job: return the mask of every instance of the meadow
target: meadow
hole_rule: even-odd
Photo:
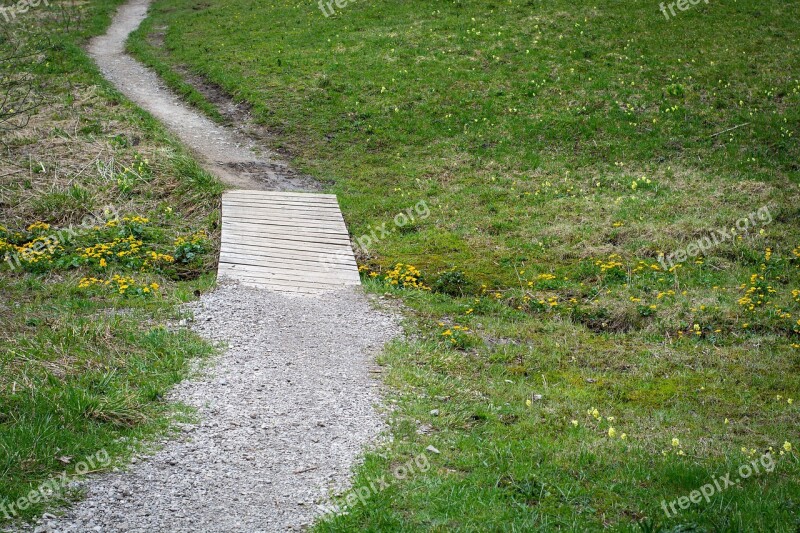
[[[160,72],[191,72],[246,106],[271,135],[271,145],[338,195],[355,244],[370,235],[369,247],[358,251],[366,287],[402,301],[408,336],[383,353],[393,444],[368,454],[353,484],[362,487],[425,452],[433,468],[397,482],[318,526],[319,531],[478,530],[794,531],[800,523],[797,446],[800,349],[800,204],[798,200],[800,69],[796,4],[774,1],[701,2],[667,20],[656,2],[482,1],[350,2],[324,9],[312,2],[159,0],[128,48]],[[692,492],[731,472],[737,484],[695,504]],[[773,471],[739,479],[738,468],[762,457],[775,458]],[[424,201],[431,215],[396,226],[395,217]],[[689,504],[672,513],[670,501]]]
[[[795,531],[800,524],[800,462],[797,457],[800,385],[800,144],[800,59],[797,4],[773,0],[700,3],[667,19],[656,2],[485,1],[349,2],[325,15],[317,4],[283,0],[158,0],[128,48],[194,104],[217,120],[225,120],[182,73],[197,75],[243,104],[269,133],[271,147],[337,194],[355,244],[370,242],[358,252],[365,288],[393,297],[405,316],[406,335],[381,354],[392,442],[367,453],[353,480],[357,489],[384,477],[395,482],[316,526],[319,531],[595,531]],[[20,260],[0,266],[0,501],[12,500],[100,448],[124,462],[135,442],[165,430],[171,409],[162,401],[170,385],[187,376],[189,361],[213,350],[185,330],[165,327],[181,316],[176,305],[211,287],[218,234],[218,185],[159,126],[104,83],[79,46],[107,24],[117,0],[31,10],[25,31],[6,32],[3,49],[32,51],[7,64],[5,83],[25,80],[43,97],[28,122],[4,129],[0,208],[0,249]],[[89,213],[97,214],[88,230],[57,247],[47,237],[78,223]],[[432,467],[397,480],[398,467],[425,453]],[[397,216],[422,203],[428,214],[399,225]]]

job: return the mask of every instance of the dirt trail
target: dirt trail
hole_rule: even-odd
[[[136,458],[125,470],[92,477],[80,483],[87,495],[58,518],[48,515],[22,530],[41,532],[262,532],[302,530],[319,517],[317,504],[348,487],[352,469],[366,446],[386,427],[375,406],[380,402],[377,382],[370,376],[374,354],[400,331],[395,318],[375,310],[359,287],[318,295],[289,295],[224,283],[189,306],[196,320],[171,327],[190,327],[209,340],[226,344],[228,348],[201,374],[178,385],[168,398],[197,408],[199,424],[182,424],[177,438],[163,441],[160,449]],[[133,0],[121,7],[107,34],[92,41],[88,50],[104,73],[124,94],[161,120],[205,161],[209,170],[234,186],[252,189],[304,189],[303,180],[286,176],[283,166],[253,155],[245,138],[200,116],[163,88],[155,75],[122,53],[124,39],[145,18],[148,0]],[[234,170],[255,165],[264,172],[250,177]]]
[[[120,8],[106,34],[91,40],[87,50],[107,79],[130,99],[162,122],[187,146],[193,151],[205,168],[226,183],[236,188],[249,189],[297,191],[316,189],[314,181],[307,178],[293,175],[290,169],[271,153],[259,155],[254,152],[255,144],[235,131],[215,123],[183,102],[169,90],[156,74],[124,53],[125,42],[130,33],[136,30],[146,16],[150,0],[131,0]]]

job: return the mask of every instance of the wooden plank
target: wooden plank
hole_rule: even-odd
[[[283,292],[297,294],[323,294],[331,289],[323,288],[312,289],[297,287],[290,285],[281,285],[264,281],[264,280],[256,278],[251,278],[237,274],[232,276],[224,273],[220,273],[217,278],[224,279],[231,279],[248,286],[265,289],[277,292]]]
[[[238,216],[244,216],[266,220],[270,219],[274,216],[295,219],[301,219],[316,220],[328,222],[335,222],[344,226],[344,221],[341,215],[337,211],[332,211],[328,214],[316,209],[302,209],[270,208],[234,205],[226,203],[223,207],[223,216],[233,215]]]
[[[305,288],[337,288],[360,284],[356,281],[333,278],[315,277],[315,276],[296,271],[276,272],[272,272],[271,269],[247,265],[242,265],[226,263],[219,263],[219,274],[237,275],[241,274],[247,277],[281,285],[294,286]]]
[[[259,224],[239,219],[226,219],[227,225],[227,229],[242,235],[247,234],[254,236],[265,236],[273,238],[305,241],[320,240],[329,241],[333,243],[346,244],[350,242],[349,237],[345,237],[343,233],[334,231],[329,228],[294,227],[290,225],[280,224]]]
[[[333,222],[320,222],[319,220],[305,219],[292,219],[285,217],[265,217],[261,220],[255,216],[245,216],[241,214],[223,214],[227,221],[243,224],[253,224],[267,226],[287,226],[298,229],[304,229],[318,231],[316,232],[324,231],[341,235],[346,233],[346,228],[343,222],[339,223]]]
[[[282,253],[267,249],[257,249],[231,245],[223,248],[220,252],[221,256],[230,256],[245,257],[252,261],[258,261],[262,264],[282,263],[295,264],[299,267],[304,267],[311,270],[324,271],[338,270],[345,271],[357,271],[357,265],[352,256],[346,256],[344,251],[324,251],[299,255],[288,253]]]
[[[291,232],[291,228],[277,231],[277,227],[267,227],[256,224],[245,224],[234,222],[228,222],[227,226],[230,231],[242,236],[259,237],[277,240],[288,240],[303,243],[311,243],[337,245],[345,246],[350,244],[349,238],[340,235],[332,234],[315,234],[311,233],[303,234],[299,231]]]
[[[225,198],[225,204],[233,205],[263,207],[267,208],[271,207],[275,208],[282,207],[295,209],[313,207],[324,211],[335,212],[339,212],[339,207],[337,203],[325,202],[287,200],[273,201],[261,199]]]
[[[361,280],[356,269],[346,269],[334,268],[328,269],[314,265],[275,261],[265,261],[260,257],[245,256],[234,254],[222,254],[219,262],[231,265],[235,265],[237,269],[242,272],[248,272],[255,275],[260,272],[249,272],[241,267],[252,267],[263,268],[275,274],[277,278],[283,279],[285,274],[302,272],[302,278],[318,282],[333,283],[347,283],[358,284]]]
[[[234,253],[240,253],[279,259],[295,259],[303,261],[349,265],[357,265],[350,249],[345,247],[340,247],[311,250],[302,250],[293,248],[264,247],[248,242],[233,242],[227,241],[222,248],[222,251],[228,251]]]
[[[275,197],[286,198],[290,197],[309,198],[324,198],[336,200],[336,195],[327,193],[314,193],[304,192],[282,191],[253,190],[233,189],[225,192],[226,195],[253,197]]]
[[[284,274],[298,273],[302,274],[301,279],[312,279],[316,281],[329,281],[333,282],[344,281],[352,281],[358,283],[360,279],[357,269],[328,263],[323,265],[305,262],[297,262],[274,260],[266,260],[262,257],[230,253],[220,254],[220,262],[241,267],[255,267],[269,272],[279,278]]]
[[[357,265],[350,250],[342,248],[334,251],[330,250],[311,252],[293,249],[267,248],[255,245],[231,243],[230,242],[225,244],[222,251],[275,259],[278,260],[288,260],[309,262],[323,264],[335,264],[357,268]]]
[[[336,244],[301,241],[280,238],[261,235],[231,234],[227,228],[223,228],[222,243],[241,244],[250,244],[263,246],[271,248],[287,250],[294,250],[317,253],[321,252],[338,253],[353,253],[349,243],[342,243]]]
[[[329,202],[334,203],[338,205],[338,201],[335,195],[331,194],[309,193],[298,193],[290,192],[268,191],[234,190],[224,192],[223,201],[226,197],[235,198],[262,199],[275,201],[280,200],[310,201]]]
[[[298,227],[321,228],[333,229],[343,234],[347,234],[346,226],[343,220],[333,220],[319,219],[296,217],[289,214],[274,213],[270,214],[233,212],[229,213],[223,210],[223,216],[240,222],[246,222],[258,224],[285,225],[290,225]]]

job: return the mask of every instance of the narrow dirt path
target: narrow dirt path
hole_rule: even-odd
[[[348,486],[352,469],[366,445],[374,441],[385,426],[375,407],[380,401],[376,383],[369,374],[374,354],[399,331],[395,318],[375,310],[359,286],[319,295],[295,295],[249,288],[233,283],[224,283],[190,307],[196,319],[187,325],[211,341],[224,343],[229,347],[198,376],[177,386],[168,399],[196,407],[200,424],[182,424],[178,438],[164,440],[152,455],[139,457],[126,470],[90,478],[82,483],[87,496],[58,518],[46,515],[30,528],[38,532],[248,532],[294,531],[303,529],[318,517],[316,504]],[[271,174],[259,177],[245,176],[231,170],[238,164],[275,165],[272,161],[256,158],[243,139],[192,111],[163,88],[156,76],[123,54],[123,41],[145,16],[148,0],[133,0],[121,8],[106,36],[93,40],[89,50],[103,71],[124,94],[159,118],[204,160],[210,170],[235,187],[286,189],[304,186],[270,167]]]
[[[169,90],[156,74],[124,53],[125,42],[130,33],[136,30],[146,16],[150,0],[131,0],[120,8],[106,34],[91,40],[87,50],[106,78],[131,100],[161,121],[187,146],[193,151],[206,169],[228,184],[236,188],[297,191],[316,189],[313,180],[293,175],[290,169],[273,154],[256,155],[254,143],[231,129],[218,125],[183,102]]]

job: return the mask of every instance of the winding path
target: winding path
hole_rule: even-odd
[[[181,424],[178,437],[164,441],[159,451],[139,457],[124,470],[91,478],[83,483],[88,495],[58,518],[43,517],[35,527],[37,532],[242,532],[293,531],[305,528],[318,517],[316,504],[347,487],[353,467],[366,446],[386,427],[375,408],[380,401],[376,383],[369,374],[374,355],[399,331],[395,319],[375,310],[359,288],[349,287],[317,294],[273,292],[226,282],[191,306],[195,319],[187,325],[206,338],[228,346],[204,372],[178,385],[169,398],[198,409],[199,424]],[[121,7],[106,35],[93,40],[88,50],[104,73],[126,96],[160,119],[205,162],[206,167],[226,182],[239,188],[285,190],[303,185],[282,173],[281,165],[253,154],[247,140],[197,114],[162,87],[156,76],[123,53],[124,38],[145,18],[148,0],[133,0]],[[244,176],[234,170],[239,163],[255,163],[269,169],[263,177]],[[249,214],[266,212],[262,205],[246,206]],[[230,247],[228,255],[235,260],[242,251]],[[243,189],[230,198],[249,197]]]
[[[288,167],[268,152],[261,157],[254,152],[255,145],[251,141],[232,130],[216,124],[187,105],[168,89],[160,78],[151,70],[143,66],[124,52],[125,42],[131,32],[137,29],[146,16],[150,0],[131,0],[120,7],[107,33],[90,41],[87,50],[105,77],[115,85],[124,95],[158,119],[188,147],[193,151],[205,168],[233,187],[245,189],[290,190],[306,190],[311,183],[308,179],[292,177]]]

